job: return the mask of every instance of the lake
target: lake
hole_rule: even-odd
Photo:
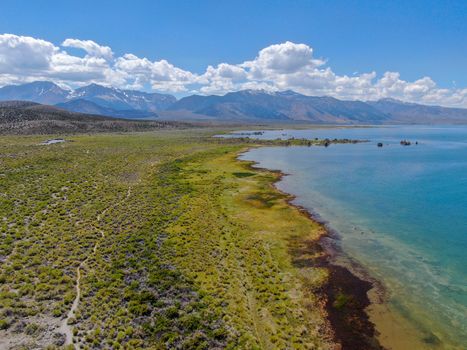
[[[373,276],[380,280],[387,289],[389,307],[417,329],[422,340],[428,347],[462,349],[467,343],[467,127],[431,126],[392,126],[369,128],[333,128],[306,130],[272,130],[250,137],[266,139],[287,138],[339,138],[366,139],[370,142],[355,144],[333,144],[329,147],[264,147],[252,150],[242,155],[241,159],[257,162],[259,167],[280,170],[287,174],[277,185],[279,189],[297,196],[296,203],[318,214],[340,237],[339,242],[345,255],[359,262]],[[412,146],[401,146],[400,140],[411,140]],[[376,147],[380,141],[384,147]]]

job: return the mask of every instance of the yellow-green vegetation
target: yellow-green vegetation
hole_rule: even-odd
[[[44,146],[39,144],[43,137],[5,137],[0,140],[0,347],[37,348],[62,347],[129,349],[142,348],[161,349],[165,348],[196,349],[235,348],[246,349],[329,348],[328,336],[318,300],[314,294],[326,277],[326,271],[300,263],[320,253],[301,249],[321,235],[321,227],[311,221],[297,209],[287,204],[288,197],[272,187],[280,174],[250,168],[249,164],[235,160],[238,154],[249,146],[240,140],[223,143],[211,139],[209,129],[135,134],[87,135],[68,137],[72,142]],[[76,299],[78,267],[81,275],[79,283],[80,297]],[[67,344],[65,333],[69,329],[73,344]],[[67,316],[74,302],[78,304],[73,315]]]

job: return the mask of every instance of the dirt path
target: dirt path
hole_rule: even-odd
[[[75,313],[79,305],[81,293],[80,281],[81,279],[81,271],[82,267],[86,264],[91,255],[90,253],[79,265],[76,270],[77,271],[75,287],[76,289],[76,296],[68,313],[67,314],[66,318],[63,319],[59,328],[59,332],[66,335],[66,337],[64,345],[73,345],[73,337],[72,328],[69,321],[75,318]],[[119,205],[127,200],[131,194],[131,186],[129,186],[126,196],[120,201],[104,209],[101,213],[97,215],[97,223],[99,223],[108,210],[114,207]],[[95,243],[91,254],[95,255],[98,249],[99,241]],[[105,233],[103,230],[96,228],[96,230],[101,234],[101,239],[105,238]],[[75,344],[75,349],[79,349],[79,345]]]

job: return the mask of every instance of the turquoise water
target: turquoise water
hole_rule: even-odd
[[[253,149],[240,158],[258,162],[260,167],[280,170],[288,174],[277,186],[282,190],[297,196],[297,203],[317,213],[340,234],[343,251],[364,266],[388,288],[389,304],[422,330],[427,342],[433,343],[433,347],[465,348],[467,341],[467,127],[418,127],[404,127],[265,131],[261,138],[340,138],[369,139],[370,143],[334,145],[327,147],[269,147]],[[418,145],[402,146],[398,143],[403,139],[418,141]],[[376,146],[376,142],[384,142],[382,149]]]

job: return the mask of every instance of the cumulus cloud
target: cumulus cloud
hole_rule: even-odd
[[[111,68],[105,59],[101,57],[93,55],[88,55],[81,57],[70,55],[65,51],[47,41],[35,38],[23,36],[18,36],[10,34],[2,34],[0,38],[0,80],[3,84],[27,82],[37,80],[51,80],[60,83],[69,82],[79,84],[91,81],[102,81],[105,76],[105,71]]]
[[[245,70],[239,66],[227,64],[225,63],[221,63],[216,67],[209,65],[203,77],[207,79],[207,81],[212,80],[222,80],[241,81],[247,78],[247,74]]]
[[[296,44],[288,41],[284,43],[269,46],[261,50],[256,58],[252,61],[248,61],[240,65],[248,69],[253,78],[259,78],[271,76],[275,74],[293,74],[300,71],[306,71],[314,68],[323,65],[324,61],[313,58],[313,49],[307,45],[303,44]]]
[[[126,77],[127,83],[133,86],[137,86],[142,87],[148,84],[155,90],[174,92],[181,92],[187,90],[187,85],[195,83],[198,79],[197,75],[174,66],[166,60],[152,61],[146,58],[140,58],[132,54],[126,54],[117,59],[113,67],[121,75]]]
[[[208,65],[204,72],[196,73],[177,67],[164,59],[154,61],[128,53],[116,57],[110,47],[101,45],[91,40],[83,40],[71,38],[66,39],[58,46],[43,39],[4,33],[0,38],[0,86],[37,80],[50,80],[63,85],[74,87],[95,83],[130,89],[141,89],[179,93],[221,94],[244,89],[263,89],[268,91],[293,90],[308,95],[327,95],[345,99],[373,100],[385,97],[397,98],[405,101],[459,107],[467,107],[467,88],[439,88],[430,77],[422,77],[414,81],[405,81],[398,72],[385,72],[379,75],[375,72],[355,73],[349,75],[338,75],[327,65],[325,60],[315,57],[313,48],[303,43],[286,42],[265,47],[249,60],[235,64],[229,63],[221,63],[216,66]],[[66,52],[68,48],[84,50],[85,55],[78,56]]]
[[[64,47],[69,47],[78,48],[84,50],[89,56],[96,57],[100,57],[109,60],[113,58],[113,53],[110,47],[98,45],[98,44],[91,40],[67,39],[60,45]]]
[[[0,35],[0,73],[11,74],[25,70],[29,71],[36,70],[48,70],[52,56],[58,52],[58,49],[52,43],[42,40],[30,37],[11,35],[13,34]]]

